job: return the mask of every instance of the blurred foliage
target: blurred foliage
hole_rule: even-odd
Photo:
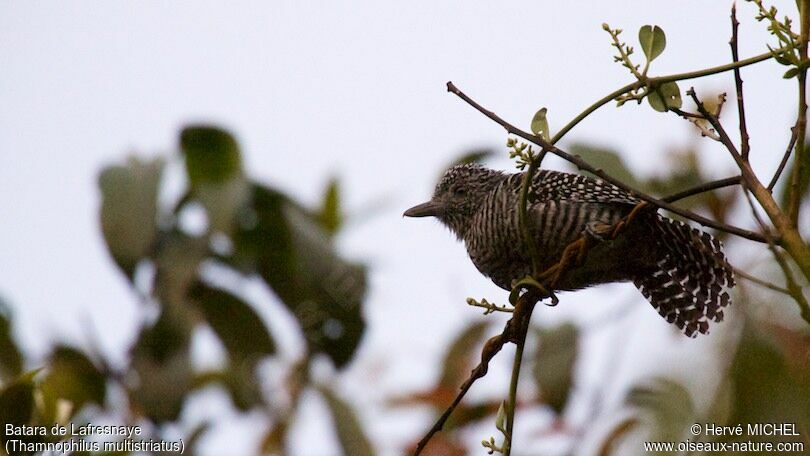
[[[578,352],[578,329],[572,324],[564,324],[559,326],[537,330],[537,352],[535,356],[533,374],[540,397],[541,402],[551,407],[556,414],[561,414],[568,400],[573,381],[574,367]]]
[[[249,179],[243,169],[238,143],[228,132],[212,126],[191,126],[180,133],[180,155],[149,160],[136,158],[105,168],[99,176],[101,229],[110,255],[143,300],[140,326],[124,367],[111,368],[96,350],[57,345],[43,363],[45,369],[21,375],[23,364],[40,364],[23,358],[12,333],[11,314],[5,305],[0,306],[0,419],[4,423],[50,427],[54,422],[92,422],[115,410],[125,423],[138,422],[149,432],[142,439],[161,439],[164,424],[178,423],[191,394],[203,387],[219,387],[228,392],[236,409],[245,412],[258,411],[267,415],[268,433],[287,428],[279,424],[294,414],[302,390],[319,391],[332,411],[345,454],[374,454],[352,406],[328,385],[310,381],[309,368],[315,357],[328,358],[337,370],[350,363],[366,330],[362,309],[366,288],[366,268],[341,258],[331,241],[342,225],[339,180],[329,181],[319,210],[306,209],[279,190]],[[233,283],[210,282],[223,274],[203,273],[212,266],[229,269],[231,276],[263,281],[293,316],[307,348],[304,358],[287,366],[299,381],[287,385],[294,399],[290,408],[269,399],[262,391],[261,362],[279,356],[273,333],[259,309],[269,303],[250,302]],[[228,361],[219,369],[201,372],[190,360],[194,335],[206,325],[222,344]],[[167,207],[162,201],[170,162],[185,162],[183,180],[188,184],[183,195]],[[208,430],[208,423],[201,423],[182,438],[193,445]],[[188,214],[202,210],[202,227],[189,225]],[[49,435],[30,438],[56,442],[67,437]],[[125,393],[123,400],[110,397],[110,388]],[[277,450],[285,453],[284,435],[279,435]]]

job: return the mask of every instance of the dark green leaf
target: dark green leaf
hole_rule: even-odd
[[[157,200],[160,181],[164,164],[162,160],[158,159],[148,162],[144,162],[132,157],[126,165],[106,167],[100,174],[99,183],[102,195],[102,202],[100,211],[102,232],[109,251],[116,262],[130,279],[139,261],[148,256],[157,236]]]
[[[353,356],[365,328],[361,307],[366,288],[366,273],[362,266],[347,262],[338,256],[328,236],[311,214],[274,189],[255,185],[251,212],[246,217],[235,237],[235,252],[233,263],[243,268],[255,265],[260,275],[277,294],[298,320],[308,343],[310,354],[326,353],[338,368],[343,367]]]
[[[261,383],[255,374],[255,363],[248,361],[231,362],[227,368],[223,370],[204,372],[195,376],[193,383],[193,390],[213,385],[224,387],[228,392],[235,407],[242,412],[246,412],[257,406],[262,405],[264,401],[261,389]]]
[[[538,348],[533,371],[535,380],[543,403],[548,404],[557,414],[561,413],[567,402],[571,389],[573,377],[573,371],[578,353],[578,332],[575,326],[568,323],[554,328],[538,330]]]
[[[664,31],[658,26],[644,25],[639,31],[639,41],[643,51],[649,62],[651,62],[663,52],[666,46],[666,39]]]
[[[676,82],[668,82],[659,86],[654,90],[650,91],[647,97],[649,103],[657,112],[665,112],[672,108],[678,109],[682,107],[682,99],[680,94],[680,90]]]
[[[0,432],[0,455],[5,455],[6,443],[8,439],[5,429],[6,425],[10,424],[15,426],[30,425],[40,426],[42,424],[35,421],[37,414],[35,397],[37,388],[34,378],[41,369],[36,369],[20,376],[0,391],[0,424],[3,428]],[[35,444],[43,441],[48,437],[39,435],[30,436],[13,436],[13,440],[20,440],[26,444]],[[33,456],[34,452],[22,451],[11,451],[9,456]]]
[[[549,126],[547,118],[547,108],[544,107],[537,111],[533,117],[531,124],[531,129],[534,134],[541,137],[549,142],[550,138]]]
[[[12,326],[12,316],[9,308],[1,298],[0,300],[0,384],[19,375],[22,369],[22,357],[13,335]]]
[[[343,216],[341,212],[340,201],[340,186],[339,182],[336,178],[332,178],[329,182],[324,193],[320,210],[317,215],[317,219],[323,229],[331,236],[337,233],[341,226],[343,221]]]
[[[182,129],[180,141],[181,149],[184,154],[188,176],[192,186],[196,186],[207,183],[222,183],[238,175],[241,171],[241,159],[238,145],[235,139],[226,131],[216,127],[200,125],[202,126],[192,126]]]
[[[33,378],[29,376],[25,376],[9,384],[0,391],[0,422],[5,426],[6,423],[13,424],[17,426],[30,423],[34,410],[34,385]],[[5,430],[0,433],[0,437],[5,436]]]
[[[572,145],[570,149],[572,154],[579,156],[596,168],[601,169],[608,174],[627,184],[637,188],[639,183],[632,172],[627,166],[622,157],[617,151],[598,146],[581,143]]]
[[[134,407],[146,416],[158,423],[175,420],[179,417],[186,394],[190,392],[194,380],[189,355],[189,341],[192,327],[189,316],[181,313],[179,308],[170,312],[165,308],[162,314],[154,324],[143,326],[132,350],[131,370],[137,374],[137,382],[129,393]]]
[[[800,71],[798,67],[792,67],[785,72],[783,76],[784,79],[790,79],[799,75]]]
[[[190,290],[190,297],[195,301],[202,312],[205,319],[223,343],[231,358],[237,362],[244,360],[255,360],[263,356],[273,354],[275,350],[275,345],[265,324],[252,307],[238,297],[224,290],[211,287],[202,283],[198,283]]]
[[[460,333],[456,337],[451,343],[444,356],[442,364],[442,372],[439,383],[440,386],[448,390],[455,391],[468,376],[472,367],[473,356],[480,353],[480,346],[488,325],[486,321],[479,321],[469,325]]]
[[[104,405],[106,393],[106,377],[101,371],[86,355],[75,348],[62,345],[55,348],[50,357],[47,370],[47,374],[41,382],[41,389],[43,393],[45,409],[45,416],[52,420],[57,417],[57,408],[60,399],[68,401],[73,404],[73,413],[78,413],[86,404]]]
[[[323,396],[331,413],[343,454],[357,456],[372,456],[375,452],[362,427],[356,413],[350,404],[344,401],[330,389],[326,387],[320,387],[319,391]]]

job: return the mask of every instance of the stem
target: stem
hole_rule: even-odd
[[[806,115],[808,107],[807,102],[806,86],[807,68],[802,66],[798,76],[798,84],[799,92],[797,124],[797,141],[794,156],[794,164],[791,175],[787,212],[787,217],[794,228],[798,226],[798,222],[801,203],[801,180],[805,173],[803,156],[805,152],[805,141],[807,120]],[[802,0],[799,5],[801,22],[799,49],[800,61],[803,65],[808,61],[808,38],[810,34],[810,0]]]
[[[791,296],[791,292],[785,288],[784,288],[765,280],[749,274],[745,272],[741,269],[733,268],[734,275],[741,277],[751,282],[760,286],[786,295]]]
[[[519,338],[516,344],[516,349],[514,357],[509,390],[509,399],[507,403],[506,414],[506,432],[503,450],[504,456],[510,456],[513,439],[514,419],[517,402],[517,391],[527,331],[523,330],[519,335]]]
[[[757,63],[767,60],[774,56],[769,52],[735,62],[700,70],[657,77],[641,79],[626,85],[612,92],[589,106],[561,129],[552,138],[550,143],[555,144],[576,125],[599,108],[619,96],[632,90],[636,90],[648,85],[659,85],[663,83],[697,78],[727,71]],[[777,54],[785,50],[785,48],[781,48],[774,51]]]
[[[768,190],[772,191],[779,179],[790,157],[797,140],[797,135],[798,123],[793,127],[791,129],[791,136],[787,147],[783,155],[783,157],[768,186]]]

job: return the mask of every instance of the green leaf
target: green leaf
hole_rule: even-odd
[[[241,159],[238,145],[235,139],[226,131],[215,126],[196,125],[182,129],[180,140],[181,149],[185,157],[186,168],[192,187],[207,183],[222,183],[234,177],[241,172]]]
[[[336,178],[332,178],[328,183],[323,195],[321,207],[316,217],[322,228],[331,236],[335,235],[343,224],[343,217],[340,206],[340,183]]]
[[[0,393],[0,421],[4,427],[6,423],[18,426],[29,423],[33,415],[35,406],[34,399],[34,393],[35,387],[32,375],[24,375],[13,382],[5,386]],[[0,434],[0,441],[5,435],[5,429]]]
[[[639,41],[643,51],[648,61],[651,62],[663,52],[666,46],[666,39],[664,31],[658,26],[645,25],[639,29]]]
[[[542,329],[538,331],[538,348],[533,371],[535,380],[543,403],[549,405],[557,414],[561,413],[567,403],[571,389],[575,362],[578,355],[578,332],[575,326],[571,324],[566,324],[548,329]]]
[[[799,75],[800,71],[801,70],[797,67],[792,67],[785,72],[783,76],[784,79],[790,79],[795,77]]]
[[[638,188],[639,181],[628,167],[620,154],[614,150],[590,144],[581,143],[577,143],[571,146],[570,151],[573,155],[577,155],[598,169],[602,169],[606,173],[635,188]]]
[[[323,396],[331,413],[336,431],[342,450],[342,454],[357,456],[370,456],[376,454],[361,425],[356,413],[350,404],[343,400],[329,388],[324,386],[317,389]]]
[[[191,186],[190,199],[200,201],[206,210],[209,232],[220,232],[230,235],[238,213],[247,205],[250,194],[250,186],[242,171],[239,148],[234,138],[227,132],[216,127],[206,126],[194,126],[183,129],[180,141]]]
[[[665,112],[672,108],[680,109],[682,105],[682,99],[680,94],[680,90],[676,82],[668,82],[659,86],[648,94],[647,98],[650,105],[658,112]]]
[[[505,425],[506,413],[506,402],[507,401],[503,400],[500,405],[497,412],[495,424],[496,428],[500,431],[505,435],[507,434]]]
[[[96,365],[83,353],[77,349],[72,347],[62,345],[56,347],[50,355],[47,372],[41,383],[47,420],[52,421],[56,419],[59,400],[66,400],[73,404],[73,414],[78,413],[86,404],[104,405],[106,393],[106,377]]]
[[[192,389],[193,377],[189,354],[189,346],[191,331],[193,327],[190,316],[178,309],[169,310],[165,308],[155,323],[143,325],[136,341],[131,350],[131,370],[137,374],[138,382],[129,391],[133,407],[141,413],[158,423],[176,420],[180,414],[186,394]]]
[[[691,396],[686,388],[673,380],[657,377],[649,380],[646,384],[633,387],[626,397],[627,404],[636,408],[640,414],[641,418],[646,418],[652,428],[652,435],[650,440],[661,441],[676,440],[687,431],[688,425],[695,422],[695,408]]]
[[[366,292],[366,272],[363,266],[343,260],[336,252],[329,236],[310,213],[281,193],[271,188],[254,185],[251,211],[240,226],[234,238],[235,252],[232,261],[238,267],[249,270],[253,267],[292,312],[300,324],[308,344],[310,355],[324,353],[329,356],[338,368],[343,367],[352,357],[364,332],[365,326],[361,306]]]
[[[249,360],[254,361],[263,356],[273,354],[275,350],[275,344],[265,324],[252,307],[238,297],[224,290],[211,287],[202,283],[198,283],[190,290],[190,296],[196,303],[202,312],[205,319],[223,343],[231,358],[238,362],[242,360]]]
[[[451,391],[456,390],[469,374],[472,364],[474,355],[480,352],[480,345],[489,324],[485,321],[479,321],[469,325],[460,333],[456,337],[451,343],[444,356],[442,364],[442,372],[440,378],[439,385],[444,388]]]
[[[549,142],[550,138],[549,126],[547,118],[547,108],[544,107],[537,111],[533,117],[531,124],[531,129],[534,134],[541,137]]]
[[[99,185],[102,195],[102,201],[100,213],[102,233],[110,253],[118,265],[130,279],[139,261],[148,256],[157,236],[157,201],[160,181],[164,164],[160,159],[144,162],[136,158],[130,158],[125,165],[109,166],[102,171],[99,178]]]
[[[22,369],[22,356],[13,335],[12,326],[12,316],[9,308],[1,298],[0,300],[0,384],[19,375]]]

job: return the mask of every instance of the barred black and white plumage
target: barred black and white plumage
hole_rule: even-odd
[[[709,320],[722,321],[724,307],[731,303],[727,290],[734,285],[731,269],[717,239],[682,222],[663,217],[653,210],[641,211],[616,239],[598,238],[599,227],[614,226],[641,201],[635,196],[603,180],[572,174],[541,169],[534,176],[529,195],[529,213],[531,232],[538,250],[539,268],[544,270],[556,264],[567,246],[585,233],[599,239],[586,255],[584,263],[564,274],[555,291],[575,290],[603,283],[632,281],[650,303],[667,321],[676,325],[688,336],[709,332]],[[510,289],[513,282],[531,273],[531,258],[525,249],[518,214],[518,203],[523,173],[509,174],[474,165],[459,165],[449,169],[437,185],[431,201],[405,211],[406,216],[435,216],[465,243],[469,256],[477,268],[501,288]]]

